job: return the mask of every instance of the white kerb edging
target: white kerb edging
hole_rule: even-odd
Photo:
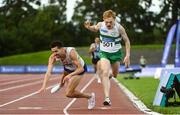
[[[131,92],[116,79],[114,77],[113,80],[117,83],[120,88],[120,90],[121,88],[124,93],[125,93],[126,97],[127,95],[130,100],[131,101],[132,101],[135,107],[136,107],[141,111],[147,114],[156,115],[160,115],[162,114],[153,111],[145,106],[143,102],[139,99]]]

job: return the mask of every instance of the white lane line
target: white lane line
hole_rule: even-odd
[[[30,94],[24,96],[14,100],[3,104],[1,105],[0,106],[0,107],[4,107],[5,106],[13,103],[24,99],[32,96],[36,94],[38,94],[37,90],[36,92],[34,92]],[[53,85],[46,88],[47,90],[53,87],[53,86]]]
[[[10,88],[1,89],[0,92],[1,92],[14,89],[23,87],[36,84],[43,82],[41,81],[43,80],[39,81],[38,81],[31,83],[21,85],[9,87]],[[52,80],[55,79],[57,78],[52,78]]]
[[[153,111],[146,107],[146,105],[139,99],[131,92],[123,85],[116,79],[114,77],[113,80],[117,83],[119,87],[125,94],[130,100],[137,109],[138,107],[138,109],[146,114],[155,115],[162,115],[160,113],[156,112]]]
[[[0,86],[4,85],[8,85],[14,83],[23,82],[33,80],[44,79],[42,78],[33,78],[35,79],[29,78],[31,79],[27,79],[23,80],[25,79],[22,80],[22,79],[14,81],[7,82],[3,83],[0,84]]]
[[[38,110],[43,108],[41,107],[18,107],[18,109],[25,110],[30,110],[28,109],[33,110]]]
[[[16,86],[11,87],[3,89],[0,90],[0,92],[1,92],[14,89],[23,87],[36,84],[41,83],[43,81],[38,81],[36,82],[30,83]]]
[[[69,115],[67,111],[71,105],[75,102],[77,98],[74,98],[63,110],[63,111],[65,115]],[[92,77],[90,81],[83,87],[83,90],[82,88],[80,92],[83,92],[92,82],[95,78],[96,77]]]

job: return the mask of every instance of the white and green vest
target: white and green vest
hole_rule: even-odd
[[[115,23],[114,27],[111,29],[110,30],[108,29],[107,28],[105,24],[105,22],[102,22],[100,26],[100,30],[99,28],[100,34],[100,41],[101,39],[100,46],[100,50],[105,52],[112,53],[119,51],[119,48],[120,50],[122,46],[121,45],[121,39],[119,30],[120,26],[120,24],[116,22]]]

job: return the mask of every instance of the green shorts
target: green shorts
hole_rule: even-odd
[[[100,51],[100,57],[101,59],[104,58],[108,59],[110,62],[112,64],[118,61],[121,61],[122,60],[124,55],[123,56],[123,51],[121,49],[118,51],[113,53],[103,52],[105,51]]]

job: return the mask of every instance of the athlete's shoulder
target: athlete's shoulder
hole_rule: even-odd
[[[91,50],[91,48],[95,48],[95,43],[91,43],[90,48]]]
[[[94,46],[95,44],[96,43],[91,43],[91,46]]]
[[[97,25],[100,24],[104,23],[104,21],[100,21],[102,22],[98,22]]]
[[[75,48],[73,47],[66,47],[66,51],[67,55],[71,55],[73,53],[71,52],[75,52]]]
[[[50,55],[48,61],[48,65],[52,65],[56,60],[55,54],[54,53]]]
[[[68,51],[75,50],[75,48],[73,47],[66,47],[67,52]]]
[[[119,22],[115,21],[115,26],[118,26],[116,27],[121,28],[121,24]]]

